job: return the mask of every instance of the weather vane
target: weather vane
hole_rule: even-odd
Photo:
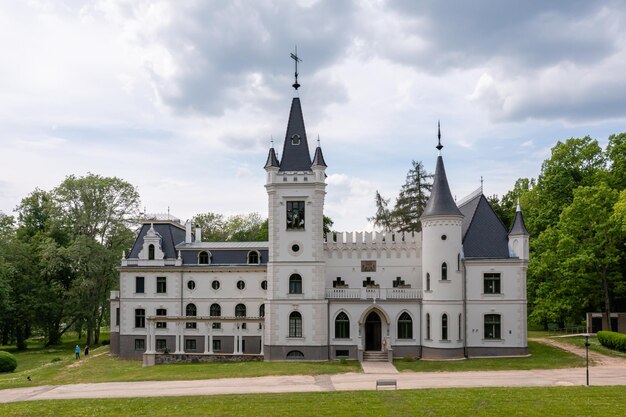
[[[441,146],[441,138],[440,125],[440,121],[438,121],[438,144],[435,148],[439,150],[440,153],[443,146],[442,144]]]
[[[298,62],[302,62],[302,61],[297,55],[297,44],[295,47],[295,53],[291,53],[290,55],[293,60],[294,60],[295,64],[295,83],[292,85],[296,91],[300,86],[298,82]]]

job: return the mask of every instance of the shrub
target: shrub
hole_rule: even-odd
[[[106,339],[104,340],[102,340],[101,345],[104,346],[108,345],[110,344],[110,340]]]
[[[0,351],[0,373],[7,372],[12,372],[16,369],[17,365],[17,361],[14,355],[4,351]]]
[[[599,331],[597,334],[597,338],[600,343],[604,346],[610,349],[617,350],[622,352],[626,352],[626,334],[619,333],[615,332],[605,331]]]

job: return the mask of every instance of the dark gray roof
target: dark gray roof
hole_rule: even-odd
[[[311,161],[304,123],[301,106],[299,98],[294,97],[292,102],[283,150],[282,155],[282,159],[280,162],[280,171],[311,171]],[[298,135],[299,139],[298,145],[291,142],[294,135]]]
[[[244,250],[239,249],[217,250],[206,250],[211,253],[211,265],[248,265],[248,254],[251,250],[243,249]],[[201,250],[181,250],[181,257],[184,265],[198,265],[198,256]],[[269,257],[267,249],[258,250],[260,257],[259,265],[266,265]]]
[[[462,214],[457,207],[449,188],[442,157],[438,156],[437,161],[433,184],[430,196],[423,212],[421,218],[432,216],[447,215],[462,215]]]
[[[528,236],[529,234],[526,228],[525,224],[521,210],[518,204],[518,208],[516,212],[513,224],[509,233],[509,235],[521,235]]]
[[[158,223],[157,221],[152,223],[144,223],[141,228],[136,240],[127,258],[138,258],[139,253],[143,247],[144,237],[146,235],[152,224],[155,230],[161,237],[161,246],[166,258],[177,258],[176,244],[177,245],[185,241],[185,229],[181,226],[174,225],[173,223],[167,222]]]
[[[464,216],[462,227],[463,245],[463,251],[466,258],[509,258],[508,241],[508,234],[506,228],[489,203],[483,194],[479,193],[473,198],[465,202],[459,207],[460,211]]]
[[[280,164],[276,155],[274,148],[272,146],[269,151],[268,157],[264,168],[273,167],[280,167]]]
[[[320,145],[316,149],[313,160],[312,165],[312,166],[316,165],[320,166],[327,167],[322,152]]]

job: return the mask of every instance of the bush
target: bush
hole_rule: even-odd
[[[102,340],[101,345],[104,346],[108,345],[110,344],[110,340],[106,339],[104,340]]]
[[[626,334],[619,333],[615,332],[605,331],[599,331],[597,334],[597,338],[600,343],[607,348],[619,351],[626,353]]]
[[[16,369],[17,365],[17,361],[14,355],[4,351],[0,351],[0,373],[7,372],[12,372]]]

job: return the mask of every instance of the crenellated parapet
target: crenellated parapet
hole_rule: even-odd
[[[363,256],[369,259],[378,258],[413,258],[418,257],[421,250],[421,233],[417,232],[408,232],[395,231],[391,232],[333,232],[326,235],[324,245],[324,249],[328,258],[349,258]]]

